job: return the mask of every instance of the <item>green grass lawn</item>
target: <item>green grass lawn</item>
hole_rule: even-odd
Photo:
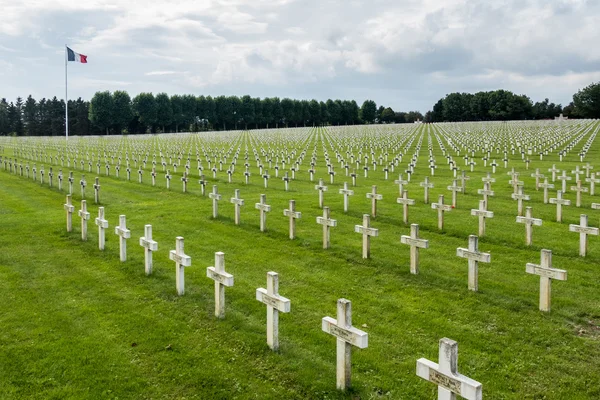
[[[544,175],[553,164],[570,171],[589,162],[600,171],[600,147],[594,142],[583,164],[576,153],[599,126],[596,122],[572,129],[583,136],[561,163],[556,150],[541,161],[534,155],[528,171],[519,155],[510,155],[509,169],[498,167],[488,208],[496,215],[487,221],[486,236],[479,239],[479,250],[491,253],[491,263],[479,265],[479,293],[467,290],[467,260],[456,257],[456,247],[467,247],[469,234],[477,234],[478,220],[469,211],[478,207],[481,178],[492,169],[478,158],[465,194],[459,194],[457,208],[446,214],[444,231],[437,230],[437,212],[423,202],[423,189],[419,185],[427,175],[435,186],[430,193],[430,203],[443,193],[450,203],[452,177],[435,136],[454,127],[376,127],[282,130],[278,133],[250,133],[141,139],[72,139],[71,151],[96,152],[99,147],[119,154],[145,147],[151,162],[153,152],[181,150],[184,160],[190,150],[192,171],[187,193],[182,193],[179,167],[167,191],[161,165],[156,187],[150,185],[150,161],[141,184],[137,183],[137,164],[129,183],[122,167],[119,180],[101,168],[101,202],[109,222],[105,252],[98,250],[92,183],[95,174],[86,172],[88,210],[90,214],[88,242],[80,241],[80,218],[73,214],[74,232],[66,233],[64,205],[68,184],[58,191],[56,177],[60,165],[54,165],[54,187],[0,169],[0,399],[105,399],[434,399],[438,388],[414,375],[416,359],[425,357],[437,363],[439,338],[447,337],[459,342],[458,371],[482,383],[485,399],[600,399],[600,238],[591,236],[587,258],[578,257],[579,235],[568,230],[586,212],[591,226],[599,226],[600,212],[589,207],[600,198],[584,193],[582,208],[575,207],[575,195],[570,189],[565,196],[574,203],[564,209],[563,223],[555,223],[556,206],[542,203],[542,190],[536,192],[531,174],[539,167]],[[369,348],[353,351],[352,388],[344,394],[335,389],[335,338],[321,331],[321,317],[335,317],[337,298],[352,300],[354,326],[369,333]],[[343,213],[343,198],[338,191],[348,179],[337,161],[335,150],[357,152],[371,137],[377,143],[408,150],[398,168],[385,180],[380,166],[365,179],[361,170],[348,213]],[[430,249],[421,250],[420,275],[409,274],[409,247],[400,243],[400,236],[409,234],[410,226],[402,223],[402,206],[396,203],[399,187],[394,184],[422,139],[415,173],[406,188],[418,204],[410,208],[410,222],[420,224],[420,236],[429,240]],[[256,287],[265,287],[267,271],[279,272],[281,295],[291,299],[291,314],[280,314],[280,352],[274,353],[266,345],[266,307],[254,299]],[[204,161],[208,193],[215,183],[223,196],[217,220],[212,218],[212,200],[201,196],[195,154],[203,145],[208,154],[241,150],[232,184],[223,170],[214,180]],[[252,150],[262,158],[270,150],[308,152],[287,193],[271,167],[269,189],[264,189]],[[539,277],[524,273],[526,262],[539,263],[542,248],[553,250],[553,267],[568,270],[568,280],[552,283],[552,312],[539,312]],[[515,222],[517,208],[506,173],[513,167],[520,172],[535,217],[544,219],[542,227],[534,227],[533,246],[525,247],[525,227]],[[217,251],[224,251],[226,270],[235,276],[235,286],[226,289],[226,317],[221,321],[214,318],[214,285],[205,275]],[[383,195],[371,224],[380,234],[372,240],[371,259],[361,259],[361,235],[353,231],[370,209],[371,184]],[[192,266],[185,271],[186,293],[180,298],[175,291],[175,266],[168,256],[177,236],[185,237],[185,252],[192,257]],[[314,219],[322,214],[314,184],[323,177],[329,188],[324,198],[339,226],[331,229],[331,249],[322,250],[322,228]],[[154,275],[144,275],[144,253],[138,242],[149,223],[160,249],[154,253]],[[46,146],[47,155],[57,154],[52,141],[4,139],[0,155],[12,159],[15,144],[23,150]],[[120,214],[126,214],[130,236],[127,262],[119,262],[119,241],[113,230]],[[282,213],[292,198],[301,214],[295,240],[288,240],[288,220]],[[264,192],[272,209],[267,218],[267,232],[260,233],[257,203]],[[246,204],[242,207],[240,227],[233,223],[233,189],[240,189]],[[333,186],[326,175],[324,150],[330,155],[337,173]],[[428,171],[428,133],[438,166],[434,177]],[[24,163],[51,166],[26,151],[18,157]],[[244,153],[248,145],[251,183],[244,185]],[[307,171],[314,148],[318,158],[314,183]],[[548,137],[546,128],[526,124],[533,137]],[[467,128],[481,135],[497,126],[470,124]],[[76,183],[73,198],[76,212],[80,207],[80,190]],[[65,166],[62,173],[72,170],[78,183],[82,172]],[[460,168],[465,168],[463,158],[450,151]],[[345,143],[344,129],[355,135]],[[376,157],[382,148],[373,146]]]

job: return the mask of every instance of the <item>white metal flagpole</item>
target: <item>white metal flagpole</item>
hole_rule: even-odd
[[[65,43],[65,118],[66,138],[67,142],[68,140],[69,133],[68,120],[68,102],[67,79],[67,75],[68,55],[67,46]]]

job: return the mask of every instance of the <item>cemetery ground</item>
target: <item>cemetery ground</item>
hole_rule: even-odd
[[[73,232],[66,233],[64,205],[68,187],[65,177],[62,191],[47,184],[0,168],[0,399],[45,398],[352,399],[436,399],[437,386],[415,376],[415,361],[423,357],[438,362],[438,341],[445,336],[459,342],[458,372],[482,383],[484,399],[600,399],[600,237],[590,236],[587,257],[579,257],[579,234],[569,231],[569,224],[578,224],[582,213],[589,215],[589,226],[599,226],[600,211],[591,209],[591,203],[600,202],[600,195],[584,194],[578,209],[572,189],[564,195],[573,203],[563,209],[563,223],[556,222],[556,205],[543,203],[543,190],[535,191],[535,167],[548,177],[551,165],[570,171],[588,162],[600,171],[600,148],[596,139],[582,164],[574,150],[560,163],[556,150],[541,161],[534,155],[528,170],[520,154],[510,155],[509,168],[497,167],[488,204],[495,217],[487,219],[485,236],[479,238],[479,251],[491,253],[491,264],[479,264],[479,291],[467,290],[467,260],[455,256],[457,247],[467,247],[469,235],[478,235],[478,219],[469,212],[479,207],[481,180],[492,168],[483,167],[480,154],[473,172],[451,151],[461,169],[467,170],[466,192],[458,194],[457,207],[444,214],[444,230],[438,230],[437,211],[424,203],[422,182],[426,176],[435,186],[430,191],[430,204],[442,193],[450,205],[452,174],[434,137],[430,137],[438,167],[432,177],[428,165],[428,136],[439,128],[420,126],[407,133],[423,140],[414,174],[405,186],[416,205],[410,206],[409,223],[404,225],[396,180],[415,150],[418,140],[409,143],[405,158],[386,181],[380,164],[365,177],[359,170],[355,188],[334,157],[335,128],[306,129],[296,145],[300,151],[305,142],[309,153],[285,192],[282,169],[265,187],[251,150],[262,146],[256,133],[237,133],[228,145],[242,148],[232,184],[223,169],[215,179],[206,168],[206,196],[202,196],[195,167],[195,149],[187,192],[182,194],[181,167],[175,172],[168,191],[161,171],[155,187],[151,186],[148,165],[141,185],[134,174],[128,182],[122,169],[120,177],[62,166],[63,173],[75,172]],[[321,318],[336,315],[336,301],[342,297],[352,301],[353,325],[369,334],[368,348],[352,350],[352,387],[346,392],[336,390],[335,338],[321,331]],[[255,300],[255,289],[265,286],[268,271],[279,273],[279,293],[291,300],[291,312],[279,314],[279,352],[267,348],[265,305]],[[525,273],[526,263],[539,263],[541,249],[552,249],[552,267],[568,270],[568,280],[552,283],[552,310],[546,314],[538,309],[540,277]],[[515,222],[517,206],[507,171],[518,170],[535,217],[543,219],[543,225],[533,227],[533,245],[525,246],[525,227]],[[225,318],[214,318],[214,284],[205,274],[217,251],[225,252],[225,270],[235,276],[235,286],[226,288]],[[370,224],[380,235],[371,239],[371,258],[362,259],[362,236],[353,230],[371,210],[372,184],[383,197]],[[185,237],[185,253],[191,257],[191,267],[185,268],[185,295],[177,296],[173,261],[168,258],[178,236]],[[418,275],[410,274],[409,247],[400,243],[400,235],[410,235],[410,222],[419,224],[419,237],[429,240],[429,249],[421,249]],[[315,187],[321,177],[328,188],[323,198],[338,226],[331,228],[331,247],[323,250],[322,227],[314,220],[323,214]],[[138,242],[147,223],[153,225],[153,239],[158,242],[152,276],[144,274],[144,253]],[[81,241],[79,180],[84,173],[87,179],[86,198],[90,216],[87,241]],[[119,260],[119,239],[113,232],[120,215],[126,215],[130,235],[125,263]],[[109,222],[105,250],[98,250],[98,228],[93,222],[101,205]],[[296,239],[288,239],[289,219],[282,214],[293,198],[302,217],[296,221]],[[264,233],[259,230],[259,211],[254,207],[263,193],[270,207]],[[233,190],[238,189],[244,201],[240,225],[234,224]],[[354,192],[346,214],[339,192],[345,181]],[[331,185],[324,160],[324,147],[336,165],[335,182]],[[217,219],[212,217],[211,185],[222,195]],[[250,155],[250,184],[244,182],[242,163],[246,144]],[[318,163],[313,182],[307,171],[314,146]],[[94,204],[93,177],[100,176],[100,204]],[[0,151],[4,159],[14,155],[8,138]],[[599,122],[589,122],[590,129],[577,148],[598,128]],[[272,144],[283,148],[286,130]],[[73,146],[84,148],[86,139],[73,139]],[[37,165],[53,166],[56,175],[59,165],[37,161]],[[31,165],[36,161],[18,157]]]

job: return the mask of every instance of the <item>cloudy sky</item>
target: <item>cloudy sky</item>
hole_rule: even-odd
[[[64,43],[88,57],[88,65],[69,63],[69,98],[90,98],[97,91],[123,89],[134,95],[142,91],[192,94],[272,96],[325,100],[329,98],[354,99],[360,103],[368,98],[397,110],[429,110],[438,99],[451,92],[505,89],[528,95],[535,101],[548,99],[566,105],[578,89],[600,79],[600,0],[469,0],[371,0],[367,1],[283,0],[0,0],[0,97],[64,97]]]

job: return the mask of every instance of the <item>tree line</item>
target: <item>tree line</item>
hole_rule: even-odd
[[[410,123],[423,117],[418,111],[396,112],[389,107],[378,106],[373,100],[365,100],[359,108],[355,100],[298,100],[287,98],[254,98],[250,96],[206,96],[141,93],[132,98],[124,91],[107,91],[97,92],[89,102],[81,99],[69,100],[69,132],[73,135],[108,134],[129,134],[213,130],[246,129],[299,126],[359,124],[364,123]],[[30,95],[24,102],[21,98],[9,103],[4,98],[0,100],[0,135],[35,136],[47,135],[54,136],[65,134],[65,102],[57,98],[36,100]]]
[[[425,116],[425,122],[487,121],[496,120],[551,119],[562,114],[566,117],[573,118],[600,118],[600,83],[593,83],[573,94],[573,101],[563,108],[561,104],[553,104],[547,97],[544,101],[533,103],[526,95],[518,95],[505,90],[472,93],[451,93],[439,100]]]

